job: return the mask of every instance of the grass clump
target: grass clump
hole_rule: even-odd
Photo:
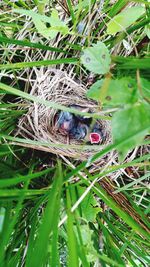
[[[150,168],[149,162],[150,152],[149,138],[150,130],[150,124],[149,59],[149,3],[145,1],[68,1],[6,1],[2,0],[3,8],[0,15],[0,71],[0,174],[0,197],[1,201],[0,210],[0,266],[90,266],[150,266],[149,249],[150,230],[149,215],[150,205],[148,196]],[[56,136],[50,130],[52,118],[59,109],[81,115],[79,111],[70,107],[70,104],[78,104],[92,108],[92,113],[84,113],[95,120],[99,119],[105,127],[108,137],[103,145],[92,146],[81,142],[66,143],[62,136]],[[113,132],[110,138],[110,124]]]

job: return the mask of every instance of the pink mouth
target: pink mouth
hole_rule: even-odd
[[[91,132],[90,137],[91,144],[95,144],[94,143],[96,144],[100,142],[101,141],[101,137],[100,134],[96,133],[92,133]]]

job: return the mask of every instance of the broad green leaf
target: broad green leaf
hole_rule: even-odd
[[[117,34],[115,33],[123,31],[132,24],[145,12],[145,8],[141,6],[136,6],[134,7],[128,8],[117,15],[112,19],[111,20],[107,25],[107,33],[110,34]]]
[[[97,74],[104,74],[109,72],[111,60],[110,55],[108,49],[105,44],[101,42],[97,42],[97,44],[93,44],[93,46],[91,47],[89,47],[83,50],[83,54],[81,57],[81,61],[84,66],[90,71]]]
[[[48,27],[46,27],[46,24],[40,20],[36,18],[34,18],[33,21],[38,32],[39,33],[44,36],[44,37],[48,39],[49,37],[50,39],[50,31]]]
[[[66,24],[64,23],[66,22],[61,21],[59,18],[58,11],[55,9],[53,9],[51,15],[51,27],[54,28],[58,29],[62,34],[66,34],[70,31],[69,30]]]
[[[100,212],[101,208],[97,206],[97,203],[92,194],[93,193],[89,193],[82,202],[81,205],[81,207],[83,211],[83,213],[85,217],[88,221],[94,222],[96,219],[97,214]],[[84,193],[84,190],[83,191]]]
[[[90,87],[90,88],[87,92],[87,97],[97,101],[100,101],[100,96],[101,88],[103,85],[104,79],[102,79],[97,81]]]
[[[38,32],[46,38],[55,38],[58,33],[59,32],[63,34],[65,34],[69,33],[69,31],[68,27],[64,22],[59,19],[58,12],[57,10],[53,9],[50,17],[36,13],[37,12],[27,10],[19,9],[15,9],[14,11],[21,14],[29,16],[31,16],[36,28]],[[50,27],[47,27],[46,23],[50,23]]]
[[[130,104],[136,102],[138,98],[137,93],[137,85],[136,80],[131,78],[132,77],[124,77],[124,78],[113,80],[109,80],[107,83],[107,77],[104,81],[104,79],[99,80],[91,86],[87,94],[88,97],[98,101],[101,101],[103,104],[115,106],[127,104]]]
[[[120,154],[120,158],[123,159],[123,158],[127,153],[130,149],[132,149],[141,142],[148,133],[150,133],[150,106],[144,103],[138,103],[129,108],[116,112],[114,115],[112,121],[112,131],[114,142],[118,142],[122,140],[124,140],[124,141],[118,148],[118,150]]]
[[[53,9],[51,15],[51,24],[50,22],[51,27],[46,27],[46,26],[45,24],[46,29],[45,27],[44,33],[45,31],[46,35],[52,39],[55,38],[58,33],[59,32],[65,35],[66,34],[70,31],[69,30],[67,26],[64,22],[59,19],[58,12],[57,10]],[[34,18],[34,22],[35,24],[35,20]],[[38,29],[36,25],[35,25],[37,29]],[[40,28],[40,25],[39,26]],[[41,33],[42,35],[42,32]]]
[[[13,10],[16,14],[17,13],[24,15],[29,16],[33,19],[39,19],[37,20],[42,21],[46,23],[50,23],[50,25],[52,21],[51,17],[47,17],[49,16],[39,14],[31,10],[19,9],[15,9]]]
[[[39,0],[41,1],[37,1],[37,4],[36,2],[38,9],[39,13],[42,14],[43,14],[45,9],[45,5],[49,3],[49,0]]]
[[[140,80],[141,84],[142,96],[143,96],[149,99],[150,101],[150,81],[146,79],[142,78]]]

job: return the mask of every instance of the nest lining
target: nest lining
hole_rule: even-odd
[[[29,103],[29,109],[27,114],[23,115],[19,122],[18,127],[17,135],[37,141],[46,142],[57,145],[57,147],[48,147],[36,145],[35,144],[34,148],[39,150],[48,151],[55,154],[62,155],[79,159],[86,159],[90,156],[103,149],[105,145],[111,142],[111,133],[110,122],[102,120],[98,120],[105,138],[104,142],[96,147],[91,145],[91,149],[84,149],[85,140],[76,140],[73,138],[69,137],[69,139],[58,131],[55,126],[55,116],[58,111],[52,108],[49,108],[42,104],[37,103]],[[37,73],[37,77],[32,85],[32,87],[30,94],[38,97],[43,100],[47,100],[66,106],[74,105],[78,105],[82,107],[88,107],[91,112],[96,112],[99,108],[97,103],[86,98],[86,87],[80,82],[75,80],[72,76],[72,74],[68,74],[67,72],[57,69],[50,68],[45,70],[44,68]],[[69,146],[66,147],[58,147],[59,144],[64,144]],[[80,145],[80,149],[77,148],[77,146],[73,148],[69,145]],[[81,151],[81,145],[83,145],[83,149]]]

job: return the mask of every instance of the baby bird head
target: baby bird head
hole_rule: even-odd
[[[73,127],[70,133],[71,136],[77,140],[81,140],[85,139],[85,138],[87,135],[88,131],[88,127],[87,125],[80,122],[78,122],[78,124]]]
[[[60,131],[64,132],[65,134],[69,134],[73,127],[74,127],[75,121],[74,115],[69,112],[65,111],[61,111],[58,116],[58,118],[56,124],[56,125]]]

